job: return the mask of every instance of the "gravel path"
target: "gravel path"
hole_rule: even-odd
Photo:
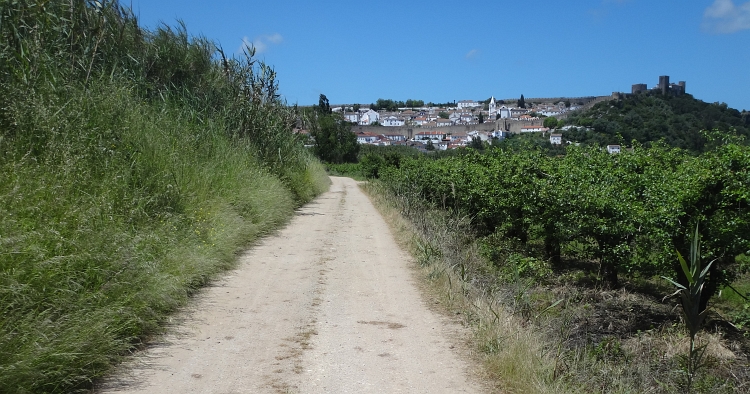
[[[277,234],[266,239],[242,256],[239,267],[201,293],[168,336],[134,358],[124,370],[106,381],[96,392],[104,393],[478,393],[482,387],[471,378],[471,366],[461,354],[461,326],[429,310],[417,286],[407,255],[400,250],[385,222],[354,181],[348,178],[333,178],[331,190],[298,211],[293,221]]]

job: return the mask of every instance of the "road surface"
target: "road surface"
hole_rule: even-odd
[[[265,239],[242,256],[239,266],[200,294],[165,338],[134,357],[124,368],[102,384],[98,393],[482,393],[464,349],[460,325],[430,310],[425,297],[420,292],[407,254],[400,250],[384,220],[352,179],[334,177],[329,191],[301,209],[286,228]]]

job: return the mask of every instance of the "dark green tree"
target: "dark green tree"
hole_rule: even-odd
[[[517,103],[517,106],[520,108],[526,108],[525,100],[523,94],[520,97],[520,98]]]
[[[345,120],[341,114],[331,112],[327,98],[321,94],[319,105],[315,114],[315,120],[312,124],[311,135],[315,139],[314,152],[323,162],[333,163],[356,162],[360,147],[357,141],[356,135],[351,130],[351,124]]]
[[[484,145],[481,139],[477,136],[478,137],[473,137],[469,145],[469,147],[480,151],[484,149]]]
[[[330,106],[329,101],[325,95],[324,94],[320,94],[319,98],[319,102],[317,107],[317,111],[322,114],[329,114],[332,112]]]
[[[449,114],[448,113],[444,111],[440,111],[438,115],[439,117],[443,119],[447,119],[449,118]]]
[[[482,113],[480,113],[478,117],[478,123],[482,124],[483,122],[484,124],[484,117]]]

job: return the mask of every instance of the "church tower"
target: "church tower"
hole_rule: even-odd
[[[497,112],[495,100],[494,101],[494,96],[492,96],[489,105],[489,116],[491,120],[494,120],[496,116]]]

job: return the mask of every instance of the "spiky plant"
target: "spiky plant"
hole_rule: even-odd
[[[689,352],[686,359],[687,375],[687,392],[690,392],[695,375],[700,366],[707,346],[696,346],[696,336],[707,315],[709,309],[700,310],[700,301],[707,273],[715,260],[710,262],[702,269],[700,261],[700,237],[697,224],[690,249],[690,265],[677,250],[678,260],[688,282],[685,286],[669,278],[663,277],[679,289],[666,298],[680,295],[682,310],[690,341]]]

